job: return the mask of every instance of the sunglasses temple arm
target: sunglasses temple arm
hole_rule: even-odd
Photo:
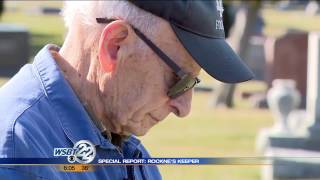
[[[133,27],[137,35],[153,50],[168,66],[172,68],[177,75],[181,78],[186,74],[178,65],[165,54],[154,44],[145,36],[137,29]]]
[[[179,76],[177,77],[183,78],[186,74],[178,65],[165,54],[153,43],[141,32],[139,30],[132,26],[136,34],[152,49],[168,66],[174,70],[174,72]],[[117,19],[98,18],[96,18],[97,23],[109,23]]]

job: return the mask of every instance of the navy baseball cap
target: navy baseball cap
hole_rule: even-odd
[[[189,53],[206,72],[217,80],[228,83],[234,83],[246,81],[252,79],[254,76],[251,70],[245,65],[241,59],[232,49],[225,40],[225,35],[223,23],[223,11],[222,0],[206,1],[194,0],[196,1],[180,0],[162,1],[128,0],[133,4],[140,8],[164,19],[168,21],[176,35],[182,44]]]

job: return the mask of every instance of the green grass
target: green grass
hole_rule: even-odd
[[[171,116],[155,127],[151,129],[148,135],[141,138],[145,145],[153,156],[160,157],[215,157],[238,156],[255,156],[255,139],[259,129],[271,126],[273,122],[270,112],[266,110],[262,110],[252,109],[249,102],[241,99],[240,96],[241,92],[254,91],[260,91],[266,89],[266,84],[259,82],[248,82],[237,86],[235,100],[236,108],[231,110],[222,108],[217,109],[209,108],[207,103],[213,94],[207,93],[195,93],[192,105],[192,113],[187,118],[181,119]],[[64,29],[63,22],[60,16],[27,14],[23,12],[8,12],[3,15],[2,22],[17,23],[25,26],[31,31],[32,57],[47,43],[54,43],[60,46],[63,41]],[[159,166],[164,179],[207,179],[250,180],[260,179],[260,166]],[[266,21],[266,26],[265,33],[270,36],[278,36],[285,32],[286,28],[295,28],[309,31],[316,30],[320,30],[320,20],[319,16],[312,17],[306,16],[301,12],[280,12],[270,9],[265,9],[262,13]],[[18,9],[26,9],[36,7],[38,2],[26,2],[7,2],[10,7],[15,7]],[[216,85],[217,81],[211,79],[206,73],[202,72],[200,76],[204,85]],[[40,3],[57,7],[61,7],[61,2],[50,1]],[[4,78],[0,78],[0,86],[9,79]]]
[[[272,9],[265,9],[261,12],[265,20],[266,26],[264,30],[265,34],[269,36],[278,36],[284,34],[287,30],[288,29],[294,29],[304,31],[320,31],[320,17],[319,15],[315,16],[310,16],[306,15],[303,11],[276,11]]]

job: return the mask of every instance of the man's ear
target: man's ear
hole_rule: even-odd
[[[117,20],[112,22],[105,26],[101,35],[99,42],[99,51],[98,49],[99,61],[101,66],[104,72],[112,72],[115,68],[117,63],[118,57],[118,52],[122,45],[127,41],[129,33],[130,29],[129,31],[130,26],[125,22],[121,20]]]

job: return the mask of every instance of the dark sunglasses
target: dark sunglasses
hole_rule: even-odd
[[[200,79],[196,77],[195,78],[190,74],[185,72],[172,60],[159,48],[150,40],[140,31],[138,29],[131,25],[138,37],[142,39],[166,64],[172,69],[179,78],[178,82],[176,83],[171,87],[170,87],[168,92],[167,93],[168,97],[172,99],[177,97],[181,95],[187,91],[193,88],[196,84],[200,83]],[[96,18],[97,23],[109,23],[113,21],[118,20],[116,19],[100,18]]]

